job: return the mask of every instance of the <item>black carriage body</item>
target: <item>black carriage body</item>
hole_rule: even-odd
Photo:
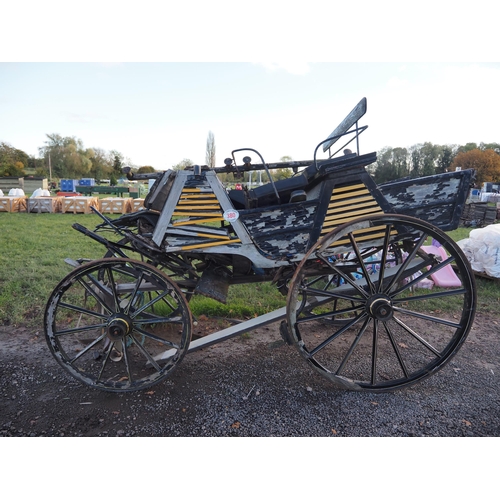
[[[313,163],[296,176],[251,190],[239,191],[226,191],[212,170],[195,175],[189,172],[167,172],[163,179],[158,179],[150,198],[145,201],[146,208],[153,211],[161,209],[151,240],[166,253],[225,254],[248,258],[257,269],[273,268],[299,261],[316,241],[338,225],[363,215],[392,212],[391,208],[364,167],[376,161],[376,153],[359,156],[354,154],[317,163]]]
[[[313,162],[299,174],[289,179],[267,184],[252,190],[225,190],[212,170],[195,175],[189,172],[168,172],[157,181],[145,203],[146,208],[154,212],[160,211],[157,224],[152,235],[152,241],[166,253],[191,253],[200,257],[211,254],[238,256],[249,260],[254,269],[266,269],[284,266],[301,260],[314,243],[334,228],[362,216],[384,213],[401,213],[415,216],[445,230],[456,228],[467,197],[472,171],[462,171],[386,184],[378,187],[365,168],[376,160],[376,153],[361,155],[352,154],[320,162]]]
[[[125,391],[148,387],[168,376],[188,351],[201,349],[261,326],[282,320],[280,332],[286,343],[293,344],[316,371],[344,388],[377,392],[408,386],[436,372],[450,360],[465,341],[474,319],[476,296],[473,273],[460,247],[444,232],[458,227],[474,172],[467,170],[414,179],[405,179],[377,186],[366,168],[376,161],[376,153],[360,155],[358,137],[366,127],[358,128],[358,121],[367,110],[364,98],[325,141],[318,145],[311,161],[267,164],[255,149],[262,163],[252,164],[248,156],[239,167],[234,156],[217,169],[195,166],[185,170],[135,176],[156,180],[144,202],[145,209],[111,220],[100,214],[104,221],[93,232],[76,223],[74,227],[107,247],[106,259],[85,264],[71,260],[76,269],[56,287],[46,307],[45,328],[49,348],[64,368],[81,381],[104,390]],[[190,342],[193,323],[188,302],[194,292],[225,302],[229,285],[272,280],[287,297],[286,306]],[[254,189],[226,190],[216,174],[265,170],[270,182]],[[269,172],[273,168],[294,168],[295,176],[275,182]],[[353,134],[333,155],[330,148],[341,138]],[[318,147],[328,150],[328,160],[316,160]],[[103,237],[104,230],[119,234],[119,242]],[[356,153],[343,148],[356,139]],[[436,310],[435,299],[447,304]]]

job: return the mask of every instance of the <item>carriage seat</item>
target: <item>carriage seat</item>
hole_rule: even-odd
[[[244,209],[261,207],[279,204],[275,192],[271,183],[268,183],[253,189],[247,190],[230,190],[228,194],[236,209]],[[313,164],[305,168],[301,173],[289,178],[275,181],[274,185],[279,195],[281,203],[289,203],[302,200],[297,199],[297,191],[305,191],[309,185],[311,180],[317,172],[317,167]],[[293,197],[291,193],[296,193]]]
[[[314,163],[304,169],[299,174],[289,178],[276,181],[274,185],[280,197],[280,202],[278,202],[275,191],[272,184],[268,183],[253,189],[245,190],[231,190],[227,193],[233,204],[234,208],[238,210],[270,206],[281,204],[303,201],[305,197],[301,194],[306,192],[312,187],[323,180],[330,172],[331,168],[338,169],[348,165],[361,162],[366,165],[373,162],[373,158],[370,162],[355,153],[351,153],[343,156],[322,161],[317,163],[317,167]]]

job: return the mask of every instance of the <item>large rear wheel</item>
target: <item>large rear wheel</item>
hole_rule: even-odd
[[[396,215],[381,215],[364,217],[338,227],[327,235],[303,258],[291,282],[287,302],[287,325],[294,344],[307,361],[324,376],[343,387],[354,390],[385,391],[410,385],[431,375],[443,367],[457,352],[465,340],[473,322],[476,300],[474,277],[469,264],[457,244],[443,232],[428,223],[411,217]],[[320,265],[311,277],[311,258],[317,259]]]

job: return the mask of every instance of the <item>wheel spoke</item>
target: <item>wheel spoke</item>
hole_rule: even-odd
[[[401,279],[402,275],[408,266],[408,265],[416,256],[418,251],[427,239],[428,234],[424,232],[415,244],[413,249],[409,255],[402,263],[400,267],[396,273],[392,278],[389,283],[384,289],[389,292],[395,284]]]
[[[180,345],[171,341],[158,336],[148,331],[143,329],[136,326],[135,325],[134,330],[135,332],[155,341],[171,348],[174,348],[178,350],[180,349]]]
[[[353,233],[349,233],[349,238],[358,262],[365,278],[367,284],[370,290],[370,293],[373,294],[375,290],[372,282],[366,268],[364,260],[360,253],[358,246],[354,237]]]
[[[423,272],[419,276],[414,278],[406,284],[393,292],[392,293],[394,296],[401,293],[406,290],[427,278],[446,266],[455,260],[452,256],[444,261],[436,265],[427,271]],[[421,269],[425,267],[425,264],[421,266]]]
[[[65,335],[73,335],[79,333],[83,333],[89,331],[93,331],[97,329],[101,329],[106,327],[107,326],[106,322],[101,324],[95,324],[91,325],[72,328],[58,330],[55,334],[55,337],[59,337]]]
[[[441,298],[444,298],[458,295],[462,295],[466,293],[466,290],[463,288],[454,289],[437,292],[419,295],[414,295],[406,297],[392,298],[393,303],[397,304],[409,302],[424,301]]]
[[[383,289],[383,285],[385,273],[385,268],[387,264],[387,257],[389,249],[390,243],[390,236],[392,228],[392,224],[388,224],[386,227],[384,242],[382,249],[382,256],[380,265],[379,278],[377,290],[377,293],[381,293]]]
[[[59,306],[60,308],[64,308],[72,310],[81,314],[89,315],[97,318],[102,319],[106,318],[107,316],[101,313],[84,308],[71,304],[63,302],[60,302]]]
[[[169,295],[170,291],[166,290],[152,299],[148,302],[142,306],[135,310],[130,314],[133,319],[134,317],[134,319],[144,311],[150,308],[164,298]],[[167,301],[162,302],[170,306]]]
[[[310,356],[315,356],[319,351],[323,349],[331,342],[337,338],[350,328],[360,322],[361,320],[366,318],[365,314],[358,316],[345,325],[336,332],[330,336],[324,341],[322,342],[309,353]],[[315,317],[310,319],[316,319]]]
[[[394,338],[392,331],[391,331],[387,322],[384,322],[384,327],[387,335],[390,341],[392,347],[396,355],[399,365],[401,368],[404,374],[405,378],[409,378],[409,373],[408,369],[405,364],[401,355],[401,353]]]
[[[370,317],[366,316],[365,321],[358,332],[349,349],[344,357],[341,362],[335,374],[337,375],[341,375],[353,353],[356,347],[363,336],[370,321]]]
[[[394,307],[394,311],[429,321],[439,324],[456,328],[460,327],[460,323],[454,322],[444,319],[410,310],[398,307]]]
[[[359,312],[363,310],[365,306],[361,306],[342,309],[334,309],[333,311],[329,311],[324,313],[319,313],[313,316],[300,317],[296,320],[298,324],[306,322],[312,319],[316,320],[329,318],[341,315],[348,314],[355,312]]]
[[[103,334],[98,337],[92,342],[83,349],[75,356],[67,361],[71,364],[72,364],[81,357],[91,350],[91,349],[105,338],[105,334]]]
[[[437,349],[425,340],[407,325],[402,321],[395,317],[394,316],[394,321],[399,325],[408,333],[415,339],[419,342],[438,357],[441,357],[441,354],[438,349]]]
[[[114,312],[102,299],[95,291],[91,286],[82,279],[78,279],[78,281],[97,302],[105,309],[110,313]],[[113,295],[108,288],[106,288],[97,280],[91,275],[84,276],[91,281],[93,285],[101,291],[103,295],[108,297]]]
[[[349,301],[365,301],[365,297],[361,298],[356,297],[350,294],[341,293],[337,290],[342,289],[343,284],[339,287],[328,290],[323,290],[311,288],[308,283],[307,286],[301,286],[300,291],[308,297],[316,297],[318,296],[327,298],[326,297],[334,299],[341,299]],[[323,303],[327,303],[331,301],[325,299]],[[343,291],[348,291],[344,287]]]
[[[375,385],[376,383],[377,366],[378,348],[379,334],[378,329],[379,321],[375,320],[373,322],[373,337],[372,344],[371,367],[371,385]]]
[[[359,294],[365,297],[368,297],[368,293],[361,287],[347,274],[340,268],[343,267],[334,264],[328,261],[329,260],[319,254],[318,256],[321,260],[328,264],[333,271],[338,274],[348,283],[355,289],[359,292]]]
[[[121,340],[121,346],[123,355],[123,359],[126,367],[127,377],[128,377],[129,385],[133,385],[133,379],[132,372],[129,360],[128,351],[128,350],[125,339],[123,337]]]
[[[115,311],[119,311],[120,310],[120,306],[116,290],[116,286],[115,282],[111,268],[107,268],[107,274],[111,290],[112,290],[113,298],[115,307]]]
[[[158,373],[161,373],[162,369],[154,359],[149,353],[142,345],[140,341],[139,343],[133,335],[131,335],[131,337],[133,343],[134,343],[137,348],[141,351],[148,361],[154,368]]]

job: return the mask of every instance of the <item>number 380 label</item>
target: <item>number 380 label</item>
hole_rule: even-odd
[[[239,217],[239,212],[235,210],[228,210],[223,213],[223,217],[227,222],[231,222],[236,221]]]

